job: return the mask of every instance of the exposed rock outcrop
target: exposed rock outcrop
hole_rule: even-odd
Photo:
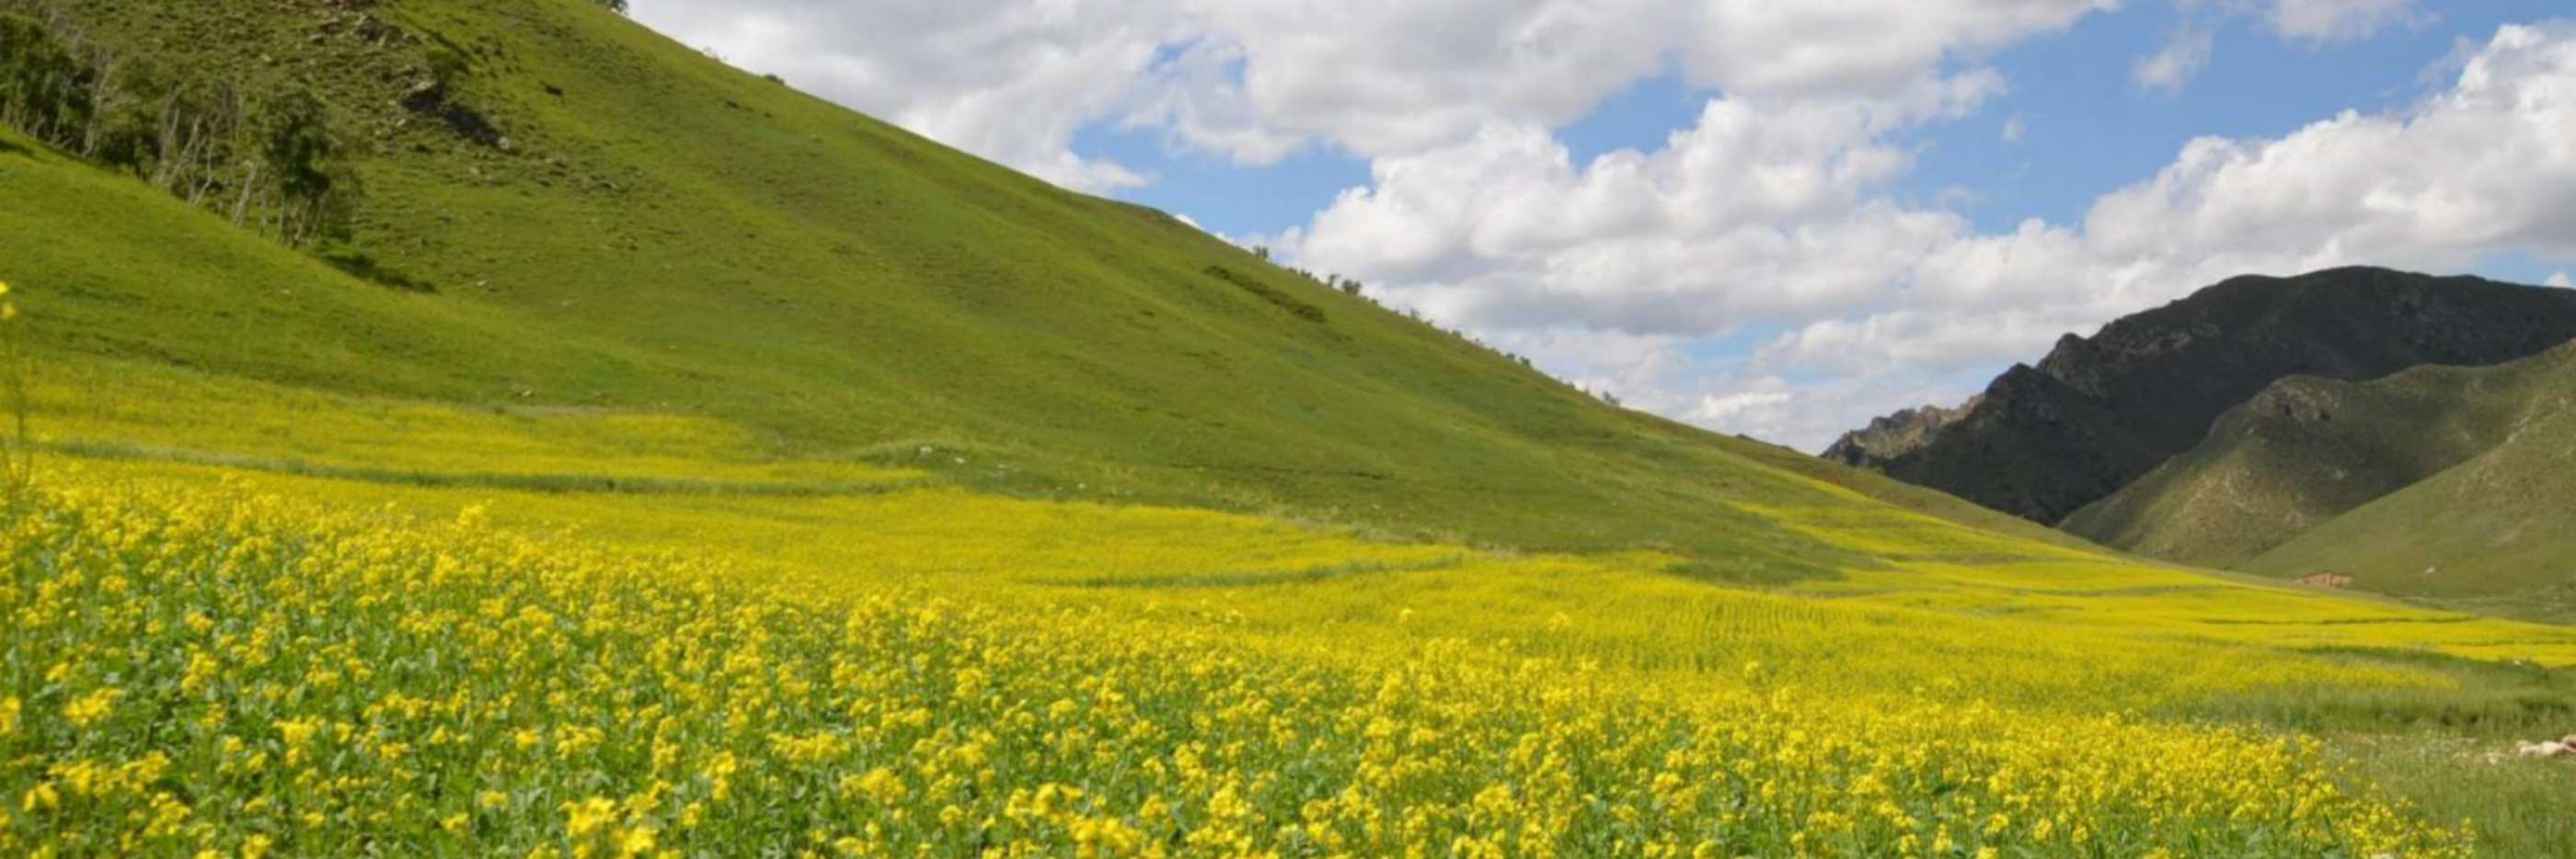
[[[2114,321],[2091,338],[2067,334],[2041,362],[2008,369],[1962,415],[1924,430],[1908,445],[1902,428],[1927,426],[1923,417],[1891,416],[1887,441],[1845,439],[1858,451],[1877,443],[1896,454],[1863,462],[1899,479],[1945,491],[2005,512],[2052,524],[2200,442],[2214,419],[2287,375],[2369,380],[2422,364],[2484,366],[2527,357],[2576,338],[2576,291],[2355,266],[2287,278],[2235,277],[2171,304]]]
[[[1872,420],[1867,427],[1846,433],[1823,453],[1823,457],[1854,466],[1874,468],[1890,460],[1923,447],[1942,429],[1964,417],[1983,400],[1978,396],[1955,408],[1930,405],[1904,410]]]

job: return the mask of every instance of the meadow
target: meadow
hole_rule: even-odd
[[[1612,407],[1497,350],[1267,262],[1161,212],[1069,193],[721,63],[582,0],[235,0],[172,4],[0,0],[68,46],[246,94],[310,93],[347,146],[330,167],[365,191],[320,242],[294,247],[132,170],[0,128],[0,276],[21,286],[10,346],[12,479],[0,528],[0,855],[1667,855],[2576,856],[2570,767],[2487,755],[2576,729],[2576,631],[2146,563],[1962,501],[1776,447]],[[509,147],[404,104],[423,85],[508,134]]]
[[[2530,683],[2498,679],[2513,659],[2576,665],[2576,631],[2298,591],[1987,532],[1892,507],[1746,505],[1741,511],[1871,560],[1833,576],[1756,589],[1695,577],[1688,559],[1660,552],[1544,553],[1402,537],[1298,517],[1008,494],[958,478],[956,452],[907,450],[860,461],[761,460],[756,438],[708,421],[595,411],[500,413],[113,367],[57,370],[30,388],[36,479],[12,501],[0,733],[1,851],[78,853],[708,855],[758,846],[784,853],[1659,855],[2439,855],[2548,849],[2563,824],[2523,806],[2564,787],[2548,764],[2481,760],[2505,732],[2537,729]],[[2402,789],[2438,776],[2438,796]]]
[[[0,785],[17,798],[0,843],[9,852],[425,853],[464,850],[622,856],[766,848],[857,855],[918,849],[1080,853],[1827,854],[1994,855],[2007,848],[2109,853],[2443,853],[2461,842],[2332,782],[2309,746],[2232,730],[1959,704],[1869,705],[1771,680],[1749,662],[1735,688],[1633,687],[1612,671],[1443,636],[1321,660],[1241,640],[1226,622],[1173,623],[1140,606],[996,609],[917,590],[666,553],[640,555],[493,531],[479,505],[444,523],[298,502],[220,477],[214,487],[68,469],[20,502],[11,533],[9,684]]]

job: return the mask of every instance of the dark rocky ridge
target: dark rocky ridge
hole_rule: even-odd
[[[1952,409],[1931,405],[1905,410],[1872,420],[1866,428],[1845,433],[1821,455],[1825,458],[1856,467],[1876,468],[1888,461],[1926,445],[1941,430],[1969,414],[1980,401],[1981,396]]]
[[[2069,334],[2036,366],[2017,365],[1998,377],[1964,415],[1926,435],[1920,445],[1875,464],[1888,475],[2044,523],[2055,523],[2199,443],[2215,418],[2289,375],[2366,381],[2422,364],[2484,366],[2524,358],[2576,338],[2576,291],[2505,284],[2472,277],[2437,277],[2357,266],[2286,278],[2235,277],[2165,306],[2115,320],[2090,339]]]

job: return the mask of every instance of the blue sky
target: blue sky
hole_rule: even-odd
[[[2078,221],[2096,196],[2163,167],[2194,136],[2277,136],[2346,109],[2381,110],[2419,98],[2427,91],[2426,73],[2452,54],[2459,39],[2482,40],[2502,25],[2569,15],[2567,3],[2511,0],[2445,4],[2431,21],[2389,29],[2370,38],[2304,44],[2267,35],[2256,20],[2147,2],[2089,16],[2067,31],[2006,48],[1988,60],[2010,81],[2010,90],[1973,116],[1932,127],[1915,138],[1922,152],[1904,194],[1929,202],[1946,198],[1988,231],[2007,230],[2026,217]],[[1368,160],[1331,145],[1310,144],[1278,164],[1246,166],[1182,145],[1155,129],[1121,129],[1114,118],[1083,125],[1072,141],[1075,153],[1125,164],[1149,176],[1152,184],[1115,191],[1114,196],[1188,215],[1210,229],[1228,235],[1272,235],[1303,223],[1344,189],[1368,184]],[[1627,86],[1583,117],[1554,129],[1578,162],[1617,148],[1651,150],[1691,123],[1715,90],[1694,88],[1672,70]],[[2213,55],[2201,76],[2178,94],[2142,88],[2130,80],[2133,60],[2159,49],[2175,28],[2196,21],[2213,21]],[[2539,282],[2555,270],[2523,255],[2500,257],[2482,273]],[[2026,132],[2019,142],[2004,141],[2004,124],[2018,115]],[[1964,204],[1954,188],[1974,194]]]
[[[2232,275],[2366,264],[2542,283],[2576,269],[2576,35],[2565,0],[2435,4],[2424,0],[1275,0],[896,0],[634,0],[637,19],[741,64],[1052,182],[1178,212],[1221,237],[1270,246],[1285,263],[1362,278],[1375,297],[1533,358],[1542,369],[1663,415],[1813,449],[1877,413],[1967,398],[2011,362],[2036,360],[2054,341]]]

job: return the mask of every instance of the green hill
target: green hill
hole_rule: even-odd
[[[2564,348],[2515,363],[2485,368],[2427,366],[2366,383],[2303,376],[2284,379],[2217,420],[2203,444],[2069,518],[2061,527],[2090,539],[2160,558],[2217,567],[2236,566],[2316,525],[2491,450],[2537,413],[2552,408],[2553,387],[2566,384],[2576,353]]]
[[[187,83],[139,103],[145,113],[196,98],[254,130],[283,110],[248,94],[310,92],[328,110],[346,229],[310,256],[256,238],[227,219],[285,234],[295,222],[258,204],[256,175],[163,193],[141,178],[79,164],[20,136],[0,156],[0,232],[17,237],[0,277],[25,285],[31,348],[57,366],[122,360],[327,392],[526,411],[603,409],[704,417],[739,429],[774,457],[902,464],[990,490],[1264,510],[1534,550],[1659,547],[1697,558],[1708,575],[1767,580],[1821,573],[1859,558],[1734,504],[1852,504],[1862,495],[2017,535],[2067,540],[1940,495],[1763,445],[1604,406],[1508,357],[1269,264],[1158,212],[1057,189],[712,60],[583,0],[366,3],[228,0],[187,5],[11,2],[100,69]]]
[[[2425,479],[2361,505],[2243,563],[2244,570],[2290,576],[2314,569],[2334,569],[2355,575],[2359,586],[2394,594],[2479,601],[2483,607],[2514,614],[2576,617],[2576,543],[2576,466],[2576,346],[2514,365],[2509,378],[2481,383],[2463,379],[2459,384],[2485,386],[2509,403],[2519,399],[2519,411],[2508,405],[2495,410],[2514,415],[2492,447]]]
[[[2428,366],[2366,383],[2303,377],[2287,378],[2218,420],[2204,444],[2069,518],[2065,529],[2109,545],[2176,561],[2289,575],[2325,570],[2352,573],[2361,587],[2401,594],[2455,596],[2574,581],[2565,531],[2569,391],[2576,391],[2576,345],[2484,369]]]
[[[2119,558],[2055,530],[1793,451],[1611,408],[1508,357],[1266,262],[1156,212],[1065,192],[717,63],[583,0],[0,0],[0,80],[21,130],[0,133],[0,274],[21,317],[3,327],[39,445],[29,480],[5,480],[0,683],[0,855],[636,853],[1223,853],[1890,854],[1949,841],[1939,852],[2370,856],[2473,845],[2499,855],[2570,855],[2576,823],[2546,812],[2575,775],[2547,761],[2488,763],[2481,754],[2565,729],[2576,632]]]

